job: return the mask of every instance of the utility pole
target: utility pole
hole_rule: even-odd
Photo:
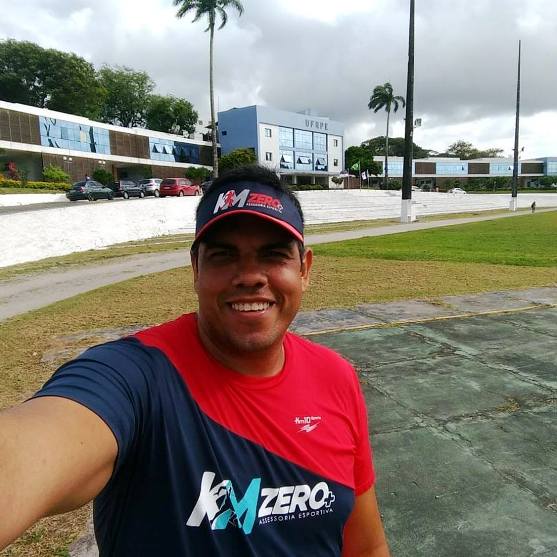
[[[415,212],[412,205],[412,169],[413,147],[413,107],[414,85],[414,22],[415,0],[410,0],[409,44],[408,55],[407,83],[406,102],[405,133],[405,144],[403,168],[402,196],[401,205],[401,223],[407,223],[415,221]]]
[[[521,42],[519,39],[518,60],[517,93],[516,98],[515,132],[514,143],[514,158],[512,182],[512,195],[510,203],[510,211],[516,211],[518,207],[517,198],[519,167],[519,129],[520,107],[520,93],[521,71]]]

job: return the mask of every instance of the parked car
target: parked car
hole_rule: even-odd
[[[411,190],[414,191],[421,191],[423,190],[419,187],[414,185],[412,187],[411,185]]]
[[[111,188],[114,193],[114,197],[123,197],[124,199],[128,199],[131,197],[138,197],[142,198],[145,197],[145,187],[131,180],[120,180],[112,184]]]
[[[100,183],[93,180],[87,180],[74,183],[68,191],[67,190],[66,196],[70,201],[83,200],[95,201],[98,199],[105,199],[112,200],[114,196],[114,192],[109,188]]]
[[[192,183],[189,179],[183,178],[166,178],[162,180],[160,188],[160,197],[172,196],[201,195],[202,191],[200,186]]]
[[[161,179],[153,178],[145,179],[139,181],[139,185],[144,187],[145,195],[150,196],[159,197],[160,193],[160,185],[162,181]]]
[[[455,194],[465,194],[468,193],[464,190],[458,187],[457,187],[449,190],[448,193]]]

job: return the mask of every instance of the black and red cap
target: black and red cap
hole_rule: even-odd
[[[274,223],[280,226],[289,232],[298,240],[303,242],[303,218],[298,208],[288,194],[268,185],[250,181],[228,182],[214,189],[210,188],[205,194],[198,209],[196,225],[195,242],[199,240],[213,224],[230,215],[247,214],[257,216]]]

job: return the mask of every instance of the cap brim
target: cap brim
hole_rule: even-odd
[[[303,235],[294,227],[288,223],[282,220],[258,211],[244,208],[230,211],[216,216],[205,224],[197,233],[194,244],[201,240],[202,238],[211,227],[218,222],[226,218],[231,216],[245,214],[255,216],[267,221],[275,224],[287,231],[298,240],[303,243],[304,241]]]

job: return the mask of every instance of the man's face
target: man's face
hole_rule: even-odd
[[[311,251],[307,251],[301,260],[298,245],[292,236],[277,225],[251,215],[239,215],[225,218],[210,229],[199,246],[198,255],[192,262],[194,274],[194,284],[199,300],[198,323],[202,339],[218,359],[225,360],[280,349],[285,332],[299,309],[303,291],[307,288],[312,258]]]

